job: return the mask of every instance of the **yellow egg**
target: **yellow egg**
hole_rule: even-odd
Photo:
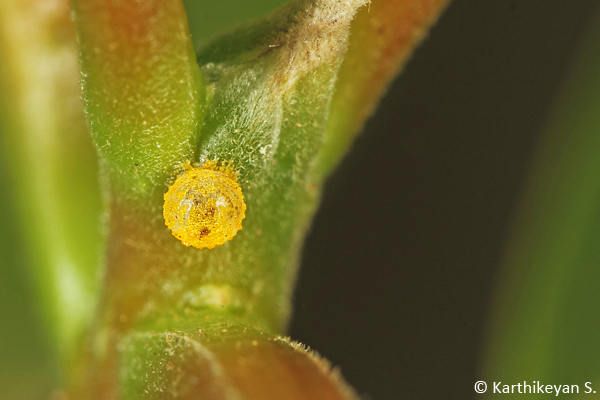
[[[185,166],[188,170],[176,179],[164,196],[163,215],[167,226],[175,237],[179,239],[184,245],[211,249],[232,239],[242,227],[242,221],[245,217],[246,207],[241,189],[231,168],[218,167],[216,163],[209,161],[200,168],[192,168],[188,162]]]

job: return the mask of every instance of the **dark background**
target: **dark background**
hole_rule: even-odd
[[[293,339],[306,343],[340,367],[346,379],[367,399],[466,399],[474,397],[473,383],[481,378],[478,371],[489,302],[511,220],[521,194],[534,149],[556,95],[571,66],[579,44],[600,4],[596,1],[457,1],[452,3],[389,92],[344,161],[327,183],[322,203],[304,249],[290,333]]]

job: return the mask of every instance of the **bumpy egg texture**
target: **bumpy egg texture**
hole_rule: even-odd
[[[246,207],[241,189],[234,175],[227,169],[217,167],[215,163],[210,162],[199,168],[192,168],[187,164],[188,170],[177,178],[164,196],[163,215],[167,226],[175,237],[187,246],[193,246],[200,249],[205,248],[211,249],[232,239],[242,227],[242,221],[245,217]]]

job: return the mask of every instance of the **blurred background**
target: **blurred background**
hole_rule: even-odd
[[[519,201],[536,144],[561,85],[571,67],[579,45],[598,10],[598,1],[468,1],[454,0],[385,97],[344,161],[330,178],[304,251],[290,334],[295,339],[308,344],[330,360],[366,399],[468,399],[476,396],[472,385],[482,378],[479,367],[483,337],[490,299],[511,221]]]
[[[520,198],[535,147],[553,103],[577,53],[579,44],[599,8],[598,0],[558,1],[478,1],[454,0],[385,97],[344,161],[330,178],[303,254],[290,330],[292,338],[311,346],[331,361],[366,400],[474,398],[473,383],[481,378],[480,359],[490,302],[511,221]],[[0,258],[12,264],[0,269],[0,339],[0,399],[7,382],[16,387],[50,386],[51,374],[38,316],[33,312],[25,271],[27,258],[22,249],[11,247],[9,237],[18,224],[12,218],[14,207],[0,191],[0,223],[7,228],[0,231]],[[242,1],[224,0],[208,5],[202,0],[187,0],[192,31],[199,43],[226,26],[216,25],[225,16],[233,25],[257,18],[285,1],[281,0]],[[48,380],[35,382],[11,371],[32,369]]]

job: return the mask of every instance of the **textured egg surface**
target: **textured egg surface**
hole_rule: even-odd
[[[164,197],[163,213],[166,225],[179,240],[186,246],[193,246],[200,249],[205,248],[211,249],[232,239],[242,227],[242,221],[245,217],[246,206],[244,202],[241,188],[233,176],[222,171],[205,168],[194,168],[187,171],[176,179],[170,187]]]

